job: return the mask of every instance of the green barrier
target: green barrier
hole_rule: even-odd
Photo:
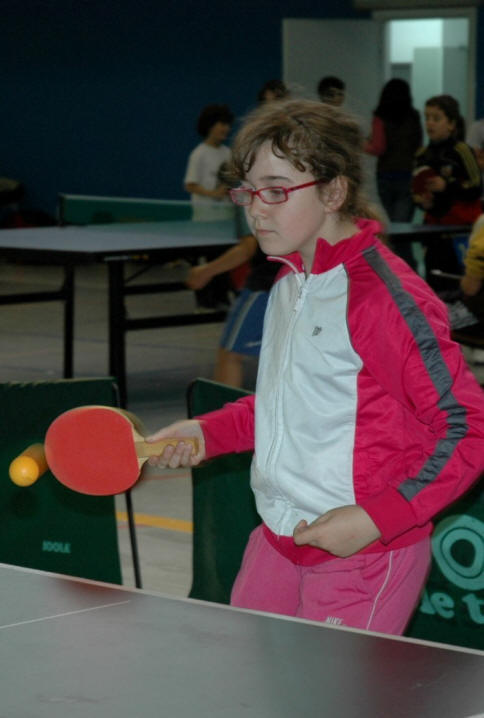
[[[109,197],[81,195],[60,194],[58,198],[58,212],[60,224],[74,224],[78,225],[101,224],[120,222],[133,222],[142,221],[147,222],[191,220],[193,211],[190,201],[176,200],[162,200],[135,198]]]
[[[12,483],[8,474],[10,462],[32,443],[42,443],[48,426],[60,413],[76,406],[90,404],[117,405],[117,391],[112,379],[81,379],[26,383],[0,383],[0,562],[113,583],[122,583],[114,502],[113,497],[95,497],[78,494],[64,487],[48,472],[42,476],[30,487],[21,488]]]
[[[484,650],[484,491],[482,482],[438,518],[432,538],[433,557],[431,570],[422,600],[407,631],[408,636]]]
[[[193,581],[189,597],[198,599],[228,604],[232,585],[239,568],[249,534],[260,522],[252,492],[249,485],[249,472],[252,453],[224,455],[192,471],[193,493]],[[214,410],[249,393],[207,380],[196,379],[190,387],[188,393],[188,414],[192,416]]]
[[[433,556],[432,567],[422,600],[406,633],[411,637],[480,649],[484,649],[484,489],[481,483],[438,518],[433,536]],[[193,471],[193,513],[194,529],[192,597],[222,603],[229,603],[230,593],[249,534],[260,521],[249,484],[250,454],[238,455],[233,454],[218,458]],[[188,407],[190,416],[205,413],[247,394],[246,392],[198,378],[189,388]]]

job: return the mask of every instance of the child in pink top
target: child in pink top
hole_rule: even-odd
[[[465,364],[460,348],[450,339],[446,309],[422,279],[380,241],[381,225],[371,218],[361,194],[360,137],[359,126],[336,107],[308,101],[288,101],[256,110],[239,132],[233,148],[232,172],[241,185],[230,193],[234,202],[246,208],[248,223],[263,252],[281,264],[266,311],[256,393],[196,419],[178,422],[157,432],[149,440],[175,435],[181,442],[149,462],[160,467],[194,466],[218,454],[255,449],[250,480],[262,524],[251,536],[231,597],[234,605],[389,633],[402,633],[416,605],[429,568],[431,518],[470,487],[484,468],[484,397]],[[182,441],[187,436],[199,439],[198,451]]]

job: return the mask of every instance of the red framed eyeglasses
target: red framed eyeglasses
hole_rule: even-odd
[[[286,202],[289,198],[289,194],[297,190],[324,183],[324,180],[316,180],[289,188],[281,186],[271,186],[262,188],[258,190],[254,190],[249,188],[237,188],[229,190],[229,194],[232,201],[236,204],[242,206],[250,206],[255,196],[259,197],[261,201],[267,204],[278,204]]]

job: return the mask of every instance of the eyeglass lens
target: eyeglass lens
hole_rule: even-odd
[[[274,204],[286,201],[287,197],[285,189],[280,187],[269,187],[255,191],[238,189],[230,191],[230,196],[234,203],[245,206],[250,205],[254,196],[258,195],[262,201],[268,204]]]

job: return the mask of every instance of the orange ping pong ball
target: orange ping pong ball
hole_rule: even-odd
[[[12,461],[9,467],[9,476],[13,483],[21,487],[26,487],[30,486],[47,470],[47,466],[42,444],[35,444],[29,447]]]
[[[26,456],[19,456],[11,464],[9,468],[9,475],[13,483],[19,486],[24,487],[30,486],[39,478],[40,474],[39,467],[36,461],[30,457]]]

